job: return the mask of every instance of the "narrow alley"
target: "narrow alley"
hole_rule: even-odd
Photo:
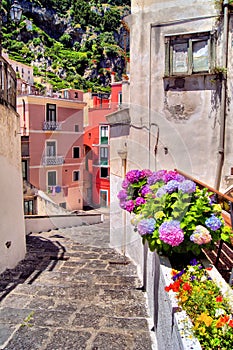
[[[27,254],[24,260],[13,270],[7,270],[1,275],[0,290],[0,348],[8,350],[61,350],[83,349],[92,350],[155,349],[154,333],[149,330],[153,327],[148,319],[145,294],[140,289],[141,283],[137,275],[136,266],[108,246],[109,240],[109,217],[105,214],[105,222],[89,226],[83,226],[56,230],[39,234],[31,234],[27,236]]]

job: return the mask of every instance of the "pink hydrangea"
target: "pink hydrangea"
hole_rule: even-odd
[[[177,246],[178,246],[183,242],[184,238],[184,234],[181,228],[180,227],[180,222],[176,220],[169,220],[171,221],[167,221],[163,222],[159,228],[159,237],[163,242],[168,244],[172,246],[172,247]]]

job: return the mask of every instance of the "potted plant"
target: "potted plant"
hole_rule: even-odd
[[[214,243],[221,239],[230,243],[233,236],[231,228],[224,224],[221,205],[216,202],[213,194],[206,188],[201,189],[192,181],[186,178],[175,171],[162,170],[155,172],[148,170],[131,170],[126,175],[122,184],[122,188],[118,194],[121,208],[133,214],[131,222],[135,226],[135,230],[142,236],[143,243],[148,242],[150,250],[160,252],[167,256],[170,256],[175,253],[191,253],[197,256],[201,254],[202,248],[211,249],[214,247]]]

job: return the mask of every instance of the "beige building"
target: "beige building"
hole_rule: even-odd
[[[25,233],[23,207],[23,196],[21,162],[21,152],[20,141],[21,143],[19,117],[15,110],[16,106],[16,82],[15,73],[3,58],[0,58],[5,68],[1,73],[2,80],[0,80],[0,94],[1,98],[0,103],[0,160],[1,164],[0,179],[0,187],[1,191],[0,208],[1,217],[0,226],[0,273],[7,268],[13,268],[18,262],[24,258],[25,254]]]
[[[232,35],[233,23],[230,6],[226,0],[223,5],[213,0],[190,0],[186,1],[176,0],[135,1],[131,0],[131,14],[127,20],[130,28],[130,82],[123,86],[123,107],[106,118],[111,126],[110,137],[111,161],[110,165],[111,209],[111,245],[131,256],[138,265],[141,272],[143,271],[144,252],[139,235],[134,232],[130,222],[131,216],[120,209],[117,194],[120,189],[124,173],[132,169],[149,168],[153,171],[163,169],[178,169],[222,191],[227,191],[232,183],[233,152],[232,147],[233,140],[232,97],[233,80],[232,75]],[[124,96],[124,87],[128,89]]]

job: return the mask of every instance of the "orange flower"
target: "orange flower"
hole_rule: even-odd
[[[222,315],[216,323],[216,328],[220,328],[224,326],[228,321],[229,320],[229,316],[225,315],[223,317]]]

